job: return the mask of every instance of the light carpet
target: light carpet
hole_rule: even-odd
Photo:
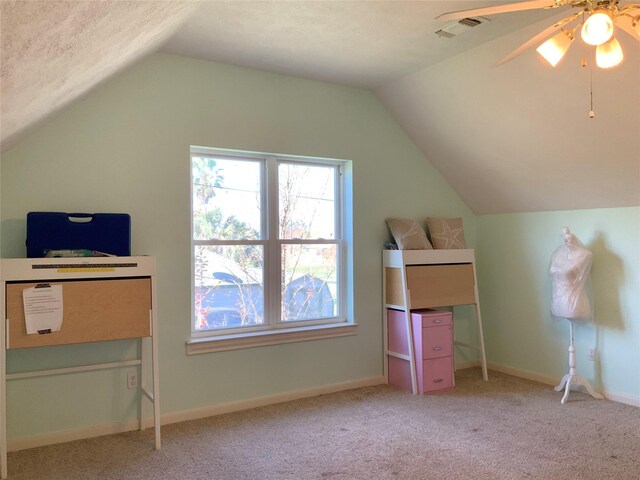
[[[219,480],[294,480],[475,479],[599,479],[640,480],[640,409],[606,400],[596,400],[583,393],[572,392],[566,405],[559,404],[562,394],[545,385],[490,371],[490,381],[483,382],[479,368],[456,372],[456,389],[437,395],[415,396],[386,385],[358,389],[162,427],[162,450],[153,451],[153,430],[120,434],[9,453],[9,480],[158,479]]]

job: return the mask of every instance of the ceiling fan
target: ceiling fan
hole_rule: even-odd
[[[502,13],[539,9],[553,9],[567,6],[578,10],[558,21],[535,36],[497,62],[493,66],[499,66],[511,61],[526,50],[544,40],[536,49],[545,60],[555,67],[564,56],[575,37],[575,33],[580,27],[582,40],[587,44],[596,46],[596,64],[601,68],[610,68],[620,64],[623,59],[623,52],[614,35],[616,29],[620,29],[640,42],[640,4],[622,4],[617,0],[530,0],[515,3],[443,13],[435,19],[440,21],[458,20],[469,17],[485,16]]]

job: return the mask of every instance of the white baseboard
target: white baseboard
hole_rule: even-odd
[[[386,383],[383,375],[365,379],[345,382],[283,393],[216,405],[195,409],[168,413],[161,415],[161,424],[163,425],[228,413],[295,400]],[[139,428],[139,421],[135,419],[129,421],[85,427],[18,438],[9,440],[7,445],[8,451],[14,451],[61,443],[136,430]],[[153,427],[153,417],[147,417],[144,422],[145,427]]]
[[[140,427],[138,419],[129,421],[107,424],[97,425],[68,430],[54,432],[22,437],[7,441],[7,451],[15,451],[43,446],[56,444],[113,434],[136,430]],[[152,425],[152,421],[148,423]]]
[[[487,365],[489,369],[510,375],[548,385],[557,385],[559,379],[527,370],[519,369],[498,364],[492,362],[488,362]]]
[[[481,366],[480,362],[476,361],[456,361],[455,364],[455,370],[463,370],[469,368],[479,367]]]
[[[202,418],[306,398],[332,393],[386,383],[383,375],[360,380],[345,382],[283,393],[177,412],[168,413],[161,415],[161,424],[163,425]],[[136,430],[140,427],[137,419],[128,421],[84,427],[76,429],[42,434],[18,438],[10,440],[7,446],[9,451],[14,451],[48,445]],[[488,369],[553,386],[557,384],[559,379],[524,370],[488,362]],[[640,407],[640,398],[620,394],[605,390],[600,392],[609,400],[633,406]],[[479,362],[461,362],[456,364],[457,370],[479,366]],[[149,416],[144,423],[147,428],[153,426],[153,419]]]
[[[228,413],[305,398],[375,385],[386,383],[383,376],[379,376],[361,380],[345,382],[295,391],[238,401],[204,407],[196,409],[170,413],[163,415],[161,419],[163,424],[168,424],[208,417]]]
[[[560,378],[552,377],[529,371],[506,366],[490,362],[487,365],[489,369],[514,376],[534,381],[548,385],[554,386],[558,385]],[[635,397],[621,394],[604,389],[597,391],[600,393],[608,400],[633,406],[640,407],[640,397]]]
[[[640,397],[634,397],[620,394],[613,392],[609,391],[605,389],[600,392],[606,399],[620,403],[626,404],[631,406],[640,407]]]

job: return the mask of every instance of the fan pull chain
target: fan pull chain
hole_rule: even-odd
[[[591,119],[595,118],[595,113],[593,107],[593,70],[591,67],[590,72],[590,107],[589,118]]]
[[[593,108],[593,69],[590,65],[590,105],[589,118],[591,119],[595,118],[595,112]],[[587,66],[587,62],[585,57],[583,57],[582,60],[581,65],[583,68]]]

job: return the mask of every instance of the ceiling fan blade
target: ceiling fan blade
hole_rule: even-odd
[[[500,66],[512,60],[534,45],[549,37],[562,27],[572,22],[582,14],[582,10],[557,22],[536,35],[519,47],[491,66],[492,68]]]
[[[567,0],[530,0],[526,1],[488,7],[450,12],[444,13],[434,18],[437,20],[442,21],[457,20],[470,17],[490,15],[517,11],[521,11],[544,8],[553,8],[567,4]]]
[[[623,12],[633,17],[639,15],[640,13],[640,4],[625,4],[627,5],[620,6],[618,9],[619,12]]]
[[[627,18],[623,19],[625,20],[619,19],[618,18],[614,24],[626,33],[634,38],[640,42],[640,36],[632,26],[632,20]]]
[[[614,18],[614,24],[622,30],[640,42],[640,36],[636,30],[633,25],[633,18],[631,17],[636,15],[640,16],[640,5],[629,5],[629,7],[637,7],[637,10],[631,9],[626,10],[626,13],[628,13],[632,16],[625,15],[626,14],[618,15]],[[633,12],[630,10],[634,10]]]

